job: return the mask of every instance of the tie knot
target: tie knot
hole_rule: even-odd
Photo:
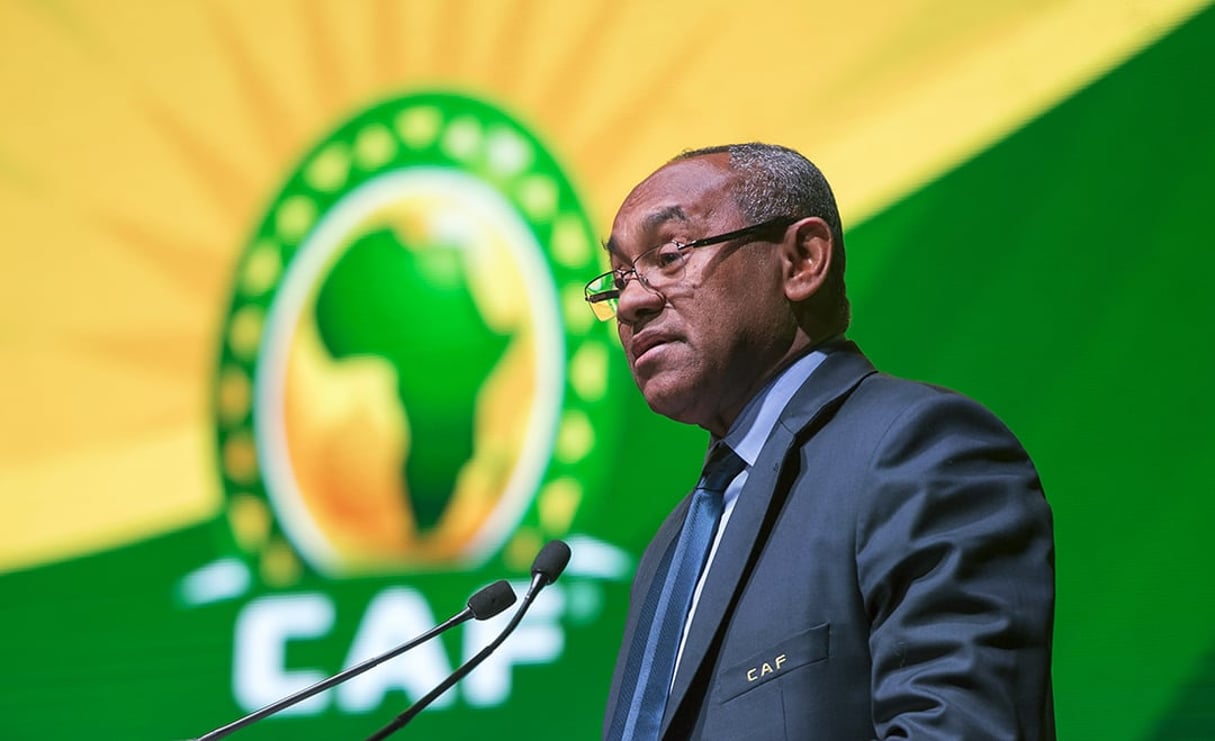
[[[724,442],[720,442],[714,447],[704,467],[698,488],[716,492],[723,492],[734,478],[746,467],[746,463]]]

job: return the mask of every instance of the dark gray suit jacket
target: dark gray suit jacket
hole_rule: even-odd
[[[1054,739],[1050,662],[1054,596],[1054,563],[1051,516],[1036,473],[1025,451],[1003,424],[977,403],[949,391],[879,374],[851,342],[835,348],[792,399],[753,466],[718,548],[692,623],[664,721],[664,739],[959,739]],[[641,560],[633,586],[632,603],[605,717],[613,717],[624,656],[636,628],[637,612],[664,552],[673,545],[688,506],[685,498],[663,524]]]

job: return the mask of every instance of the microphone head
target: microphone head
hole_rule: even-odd
[[[469,598],[467,605],[476,620],[484,620],[495,616],[516,602],[516,595],[513,589],[506,580],[500,580],[481,589]]]
[[[550,584],[556,580],[567,566],[571,554],[570,548],[564,541],[554,540],[547,543],[540,551],[534,560],[531,572],[533,577],[540,576],[544,585]]]

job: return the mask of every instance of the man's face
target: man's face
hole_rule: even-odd
[[[749,244],[755,238],[744,238],[737,242],[691,249],[685,255],[687,262],[683,279],[659,293],[631,279],[621,295],[617,312],[619,333],[634,380],[653,410],[683,423],[698,424],[720,436],[783,358],[797,327],[782,290],[780,265],[772,243]],[[729,186],[733,177],[725,154],[677,161],[659,170],[634,189],[617,213],[609,244],[613,269],[628,268],[639,254],[671,240],[687,242],[751,225],[738,209]]]

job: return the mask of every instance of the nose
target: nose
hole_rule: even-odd
[[[660,311],[665,302],[665,298],[662,294],[646,285],[634,273],[627,281],[618,298],[617,313],[618,321],[631,326]]]

